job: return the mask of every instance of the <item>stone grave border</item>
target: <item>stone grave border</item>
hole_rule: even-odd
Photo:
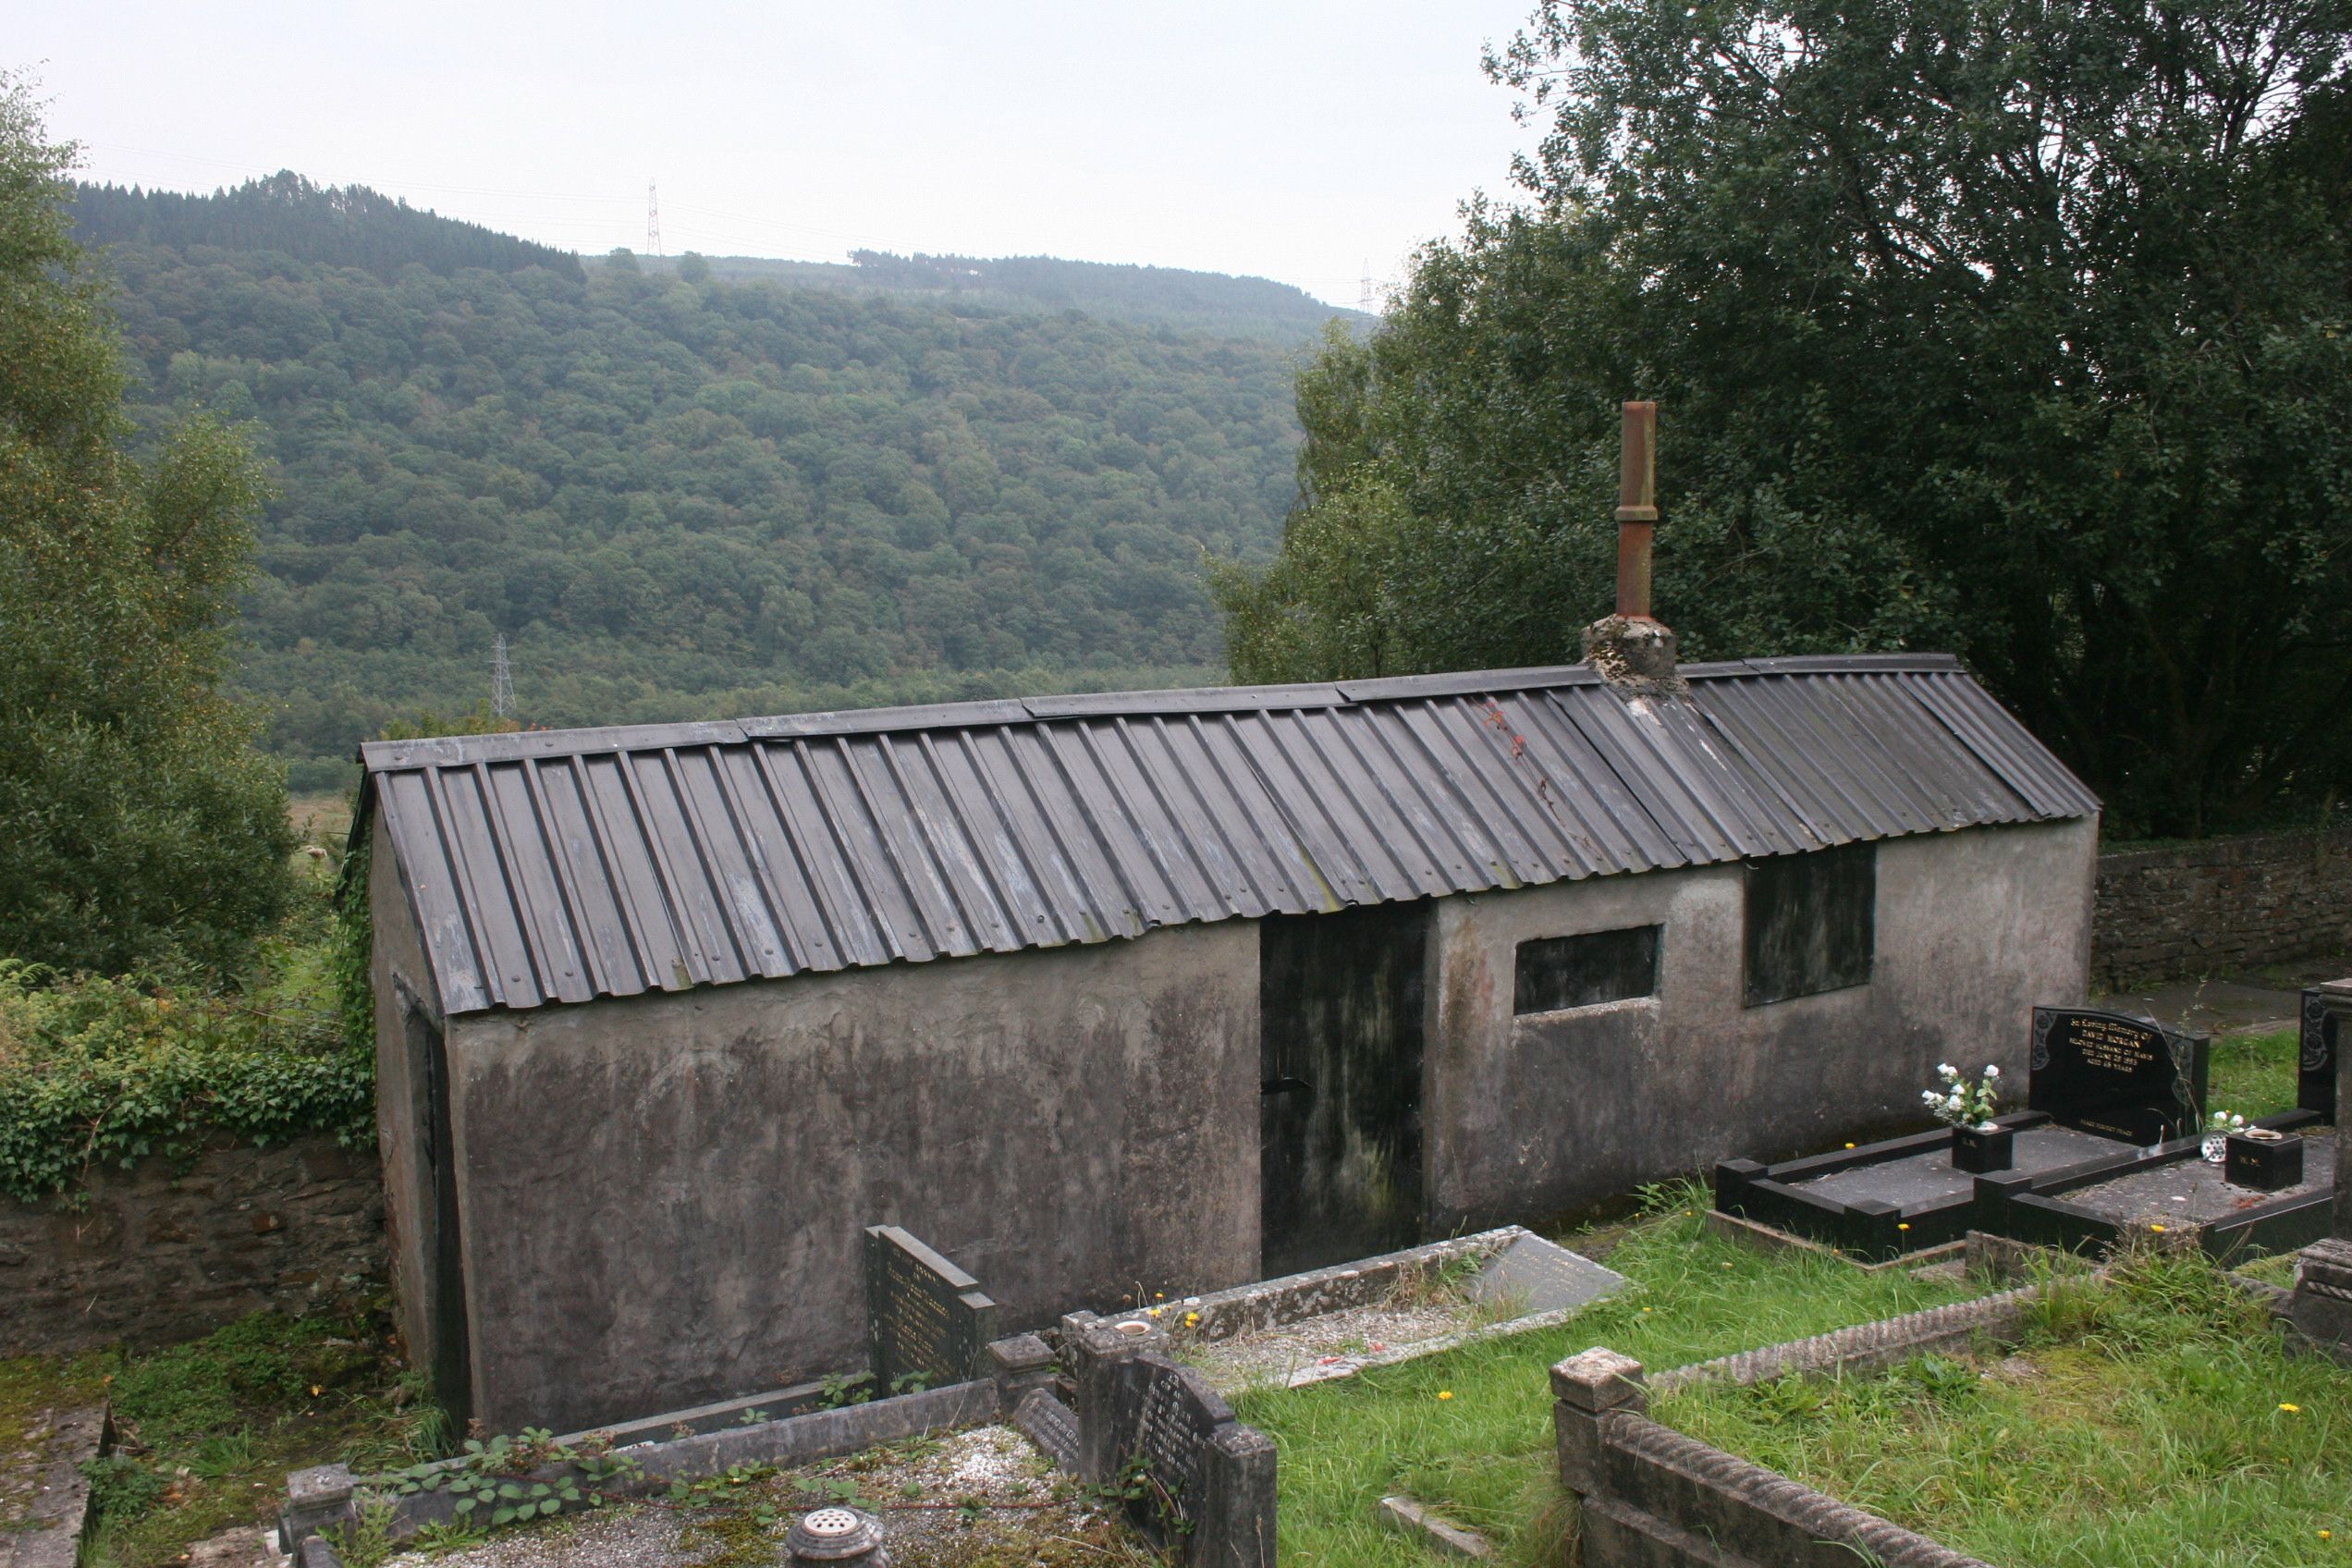
[[[1743,1158],[1718,1163],[1709,1229],[1741,1242],[1816,1243],[1864,1267],[1937,1261],[1976,1231],[2071,1250],[2112,1244],[2126,1227],[2051,1195],[2159,1164],[2200,1157],[2198,1137],[2174,1140],[2146,1149],[2119,1144],[2117,1153],[2036,1172],[2003,1171],[1978,1175],[1970,1194],[1932,1205],[1902,1207],[1871,1198],[1847,1203],[1795,1186],[1796,1181],[1929,1153],[1949,1142],[1949,1129],[1939,1130],[1769,1165]],[[2320,1192],[2268,1203],[2196,1229],[2217,1258],[2228,1262],[2252,1244],[2270,1251],[2291,1251],[2326,1233],[2328,1193]],[[2254,1125],[2292,1132],[2325,1121],[2316,1111],[2299,1109],[2260,1120]],[[2028,1110],[1996,1118],[1997,1125],[2019,1130],[2052,1123],[2049,1113]],[[1761,1236],[1715,1222],[1719,1216],[1740,1221]]]
[[[2064,1194],[2148,1169],[2201,1159],[2199,1137],[2188,1137],[2037,1172],[1994,1172],[1976,1177],[1974,1229],[2029,1243],[2076,1252],[2112,1247],[2127,1233],[2145,1234],[2146,1224],[2105,1215],[2066,1199]],[[2189,1240],[2224,1266],[2252,1252],[2294,1252],[2329,1234],[2334,1194],[2331,1186],[2277,1198],[2249,1207],[2223,1219],[2167,1226],[2165,1232],[2186,1245]],[[2289,1132],[2325,1122],[2316,1111],[2299,1109],[2256,1121],[2255,1126]]]
[[[1496,1257],[1520,1239],[1536,1233],[1513,1225],[1162,1305],[1162,1322],[1177,1344],[1212,1341],[1286,1326],[1327,1314],[1380,1304],[1400,1285],[1433,1275],[1458,1259]],[[1287,1390],[1352,1377],[1360,1372],[1441,1354],[1473,1343],[1526,1333],[1565,1323],[1584,1308],[1563,1307],[1532,1313],[1381,1351],[1367,1351],[1298,1368],[1286,1380],[1264,1386]],[[1199,1313],[1201,1321],[1186,1329],[1182,1321],[1188,1313]]]
[[[2022,1341],[2027,1313],[2047,1287],[2038,1282],[1977,1298],[1678,1367],[1647,1379],[1639,1362],[1598,1346],[1551,1368],[1557,1453],[1562,1485],[1580,1498],[1586,1561],[1638,1561],[1660,1568],[1758,1568],[1815,1560],[1824,1546],[1897,1568],[1989,1568],[1973,1558],[1648,1418],[1648,1396],[1718,1380],[1744,1387],[1786,1376],[1826,1377],[1882,1371],[1917,1354],[2015,1345]],[[1965,1238],[1971,1271],[2015,1274],[2034,1248],[2012,1239],[1972,1231]],[[2275,1286],[2231,1273],[2231,1282],[2293,1328],[2292,1294]],[[2313,1261],[2321,1246],[2305,1253],[2305,1271],[2334,1266],[2352,1282],[2352,1244],[2336,1243],[2339,1253]]]
[[[111,1440],[110,1406],[104,1403],[80,1407],[54,1407],[40,1413],[47,1428],[26,1453],[13,1456],[35,1487],[27,1516],[12,1527],[0,1527],[0,1561],[18,1568],[76,1568],[83,1532],[88,1523],[90,1485],[83,1465],[98,1458]]]
[[[1951,1130],[1941,1126],[1931,1131],[1770,1164],[1741,1158],[1716,1165],[1714,1210],[1878,1265],[1963,1242],[1969,1229],[1978,1228],[1974,1197],[1963,1195],[1941,1204],[1902,1207],[1878,1199],[1845,1203],[1795,1185],[1800,1181],[1935,1152],[1951,1145]],[[2053,1123],[2048,1112],[2027,1110],[1999,1116],[1995,1125],[2019,1131]]]
[[[1379,1303],[1402,1284],[1435,1274],[1459,1259],[1490,1259],[1530,1232],[1523,1226],[1511,1225],[1316,1269],[1254,1282],[1175,1302],[1154,1304],[1164,1320],[1181,1323],[1185,1314],[1198,1313],[1199,1320],[1179,1337],[1213,1341],[1287,1325],[1317,1317]],[[1129,1312],[1121,1316],[1146,1316],[1148,1312]]]
[[[1052,1354],[1035,1335],[1019,1335],[993,1341],[986,1347],[991,1377],[837,1408],[785,1415],[750,1424],[711,1425],[722,1412],[769,1408],[757,1397],[659,1415],[609,1429],[618,1439],[613,1453],[636,1462],[634,1474],[587,1482],[570,1463],[551,1464],[513,1478],[523,1483],[574,1483],[622,1499],[665,1490],[674,1482],[706,1478],[744,1464],[790,1467],[928,1434],[989,1424],[1006,1418],[1025,1393],[1052,1383]],[[392,1507],[387,1529],[394,1543],[410,1539],[428,1525],[455,1521],[455,1498],[449,1491],[377,1494],[346,1465],[333,1464],[289,1475],[279,1514],[278,1549],[292,1554],[325,1529],[342,1529],[357,1520],[361,1503],[380,1498]],[[660,1439],[629,1436],[701,1424],[692,1435]],[[449,1459],[430,1467],[428,1472],[458,1469],[464,1460]],[[574,1434],[562,1440],[570,1444],[589,1434]]]
[[[2045,1288],[2038,1283],[1674,1368],[1646,1380],[1640,1364],[1599,1346],[1561,1363],[1550,1371],[1561,1480],[1583,1503],[1586,1561],[1632,1561],[1704,1568],[1770,1568],[1784,1562],[1813,1561],[1823,1547],[1855,1549],[1893,1568],[1988,1568],[1982,1562],[1647,1417],[1648,1395],[1720,1380],[1745,1387],[1785,1376],[1824,1377],[1881,1371],[1918,1354],[2021,1341],[2027,1312]]]

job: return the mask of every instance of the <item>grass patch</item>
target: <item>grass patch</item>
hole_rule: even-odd
[[[2211,1045],[2208,1109],[2231,1111],[2253,1120],[2297,1109],[2298,1090],[2299,1038],[2294,1030],[2268,1034],[2227,1035],[2215,1038]]]
[[[1379,1497],[1401,1490],[1490,1536],[1511,1564],[1553,1562],[1562,1513],[1552,1448],[1549,1366],[1574,1352],[1600,1344],[1636,1357],[1653,1371],[1968,1297],[1974,1287],[1920,1280],[1899,1269],[1869,1273],[1814,1254],[1765,1255],[1708,1235],[1701,1217],[1710,1200],[1703,1185],[1684,1183],[1651,1191],[1648,1212],[1607,1257],[1632,1287],[1560,1328],[1476,1343],[1448,1353],[1294,1390],[1257,1390],[1233,1398],[1239,1418],[1268,1433],[1280,1449],[1281,1558],[1286,1564],[1421,1565],[1437,1560],[1375,1520]]]
[[[422,1397],[415,1378],[399,1371],[381,1324],[371,1320],[285,1317],[264,1312],[224,1328],[204,1339],[128,1358],[113,1351],[71,1361],[45,1357],[0,1365],[0,1411],[13,1408],[21,1390],[39,1387],[102,1388],[113,1403],[117,1448],[91,1467],[94,1520],[82,1557],[83,1568],[159,1568],[176,1562],[191,1543],[230,1527],[272,1520],[288,1471],[337,1459],[363,1470],[382,1470],[434,1456],[445,1438],[439,1412]]]
[[[1938,1355],[1918,1357],[1885,1375],[1821,1381],[1785,1379],[1746,1390],[1703,1386],[1657,1400],[1653,1414],[1682,1430],[2006,1568],[2097,1568],[2162,1563],[2188,1568],[2339,1563],[2352,1560],[2352,1370],[2321,1358],[2289,1356],[2260,1309],[2237,1293],[2202,1255],[2132,1257],[2111,1281],[2064,1285],[2039,1313],[2023,1352],[1985,1367]]]

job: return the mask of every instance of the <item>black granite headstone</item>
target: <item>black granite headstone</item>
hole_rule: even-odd
[[[2334,1121],[2336,1109],[2336,1078],[2337,1022],[2323,1005],[2319,988],[2312,987],[2302,991],[2297,1108],[2316,1111]]]
[[[992,1376],[985,1349],[997,1336],[997,1305],[978,1289],[978,1281],[904,1231],[893,1226],[874,1226],[865,1230],[864,1254],[869,1348],[878,1393],[904,1392],[900,1379],[916,1378],[926,1387],[939,1387]]]
[[[2089,1009],[2035,1008],[2033,1014],[2028,1109],[2044,1111],[2060,1123],[2143,1146],[2197,1133],[2206,1096],[2210,1039],[2167,1031],[2147,1020]]]

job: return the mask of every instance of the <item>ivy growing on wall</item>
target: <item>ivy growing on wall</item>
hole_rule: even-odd
[[[220,996],[135,979],[62,975],[46,966],[0,959],[0,1194],[28,1202],[56,1198],[78,1205],[89,1172],[107,1165],[128,1168],[152,1154],[186,1163],[222,1133],[260,1145],[324,1133],[348,1147],[367,1146],[374,1137],[374,1083],[366,841],[362,839],[346,861],[322,935],[278,943],[267,984]]]

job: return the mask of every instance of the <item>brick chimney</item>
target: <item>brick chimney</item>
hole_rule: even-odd
[[[1651,556],[1654,529],[1659,517],[1655,490],[1656,402],[1629,400],[1623,405],[1620,503],[1615,513],[1620,533],[1615,611],[1583,631],[1584,659],[1613,685],[1636,693],[1678,694],[1688,688],[1676,670],[1675,634],[1650,615]]]

